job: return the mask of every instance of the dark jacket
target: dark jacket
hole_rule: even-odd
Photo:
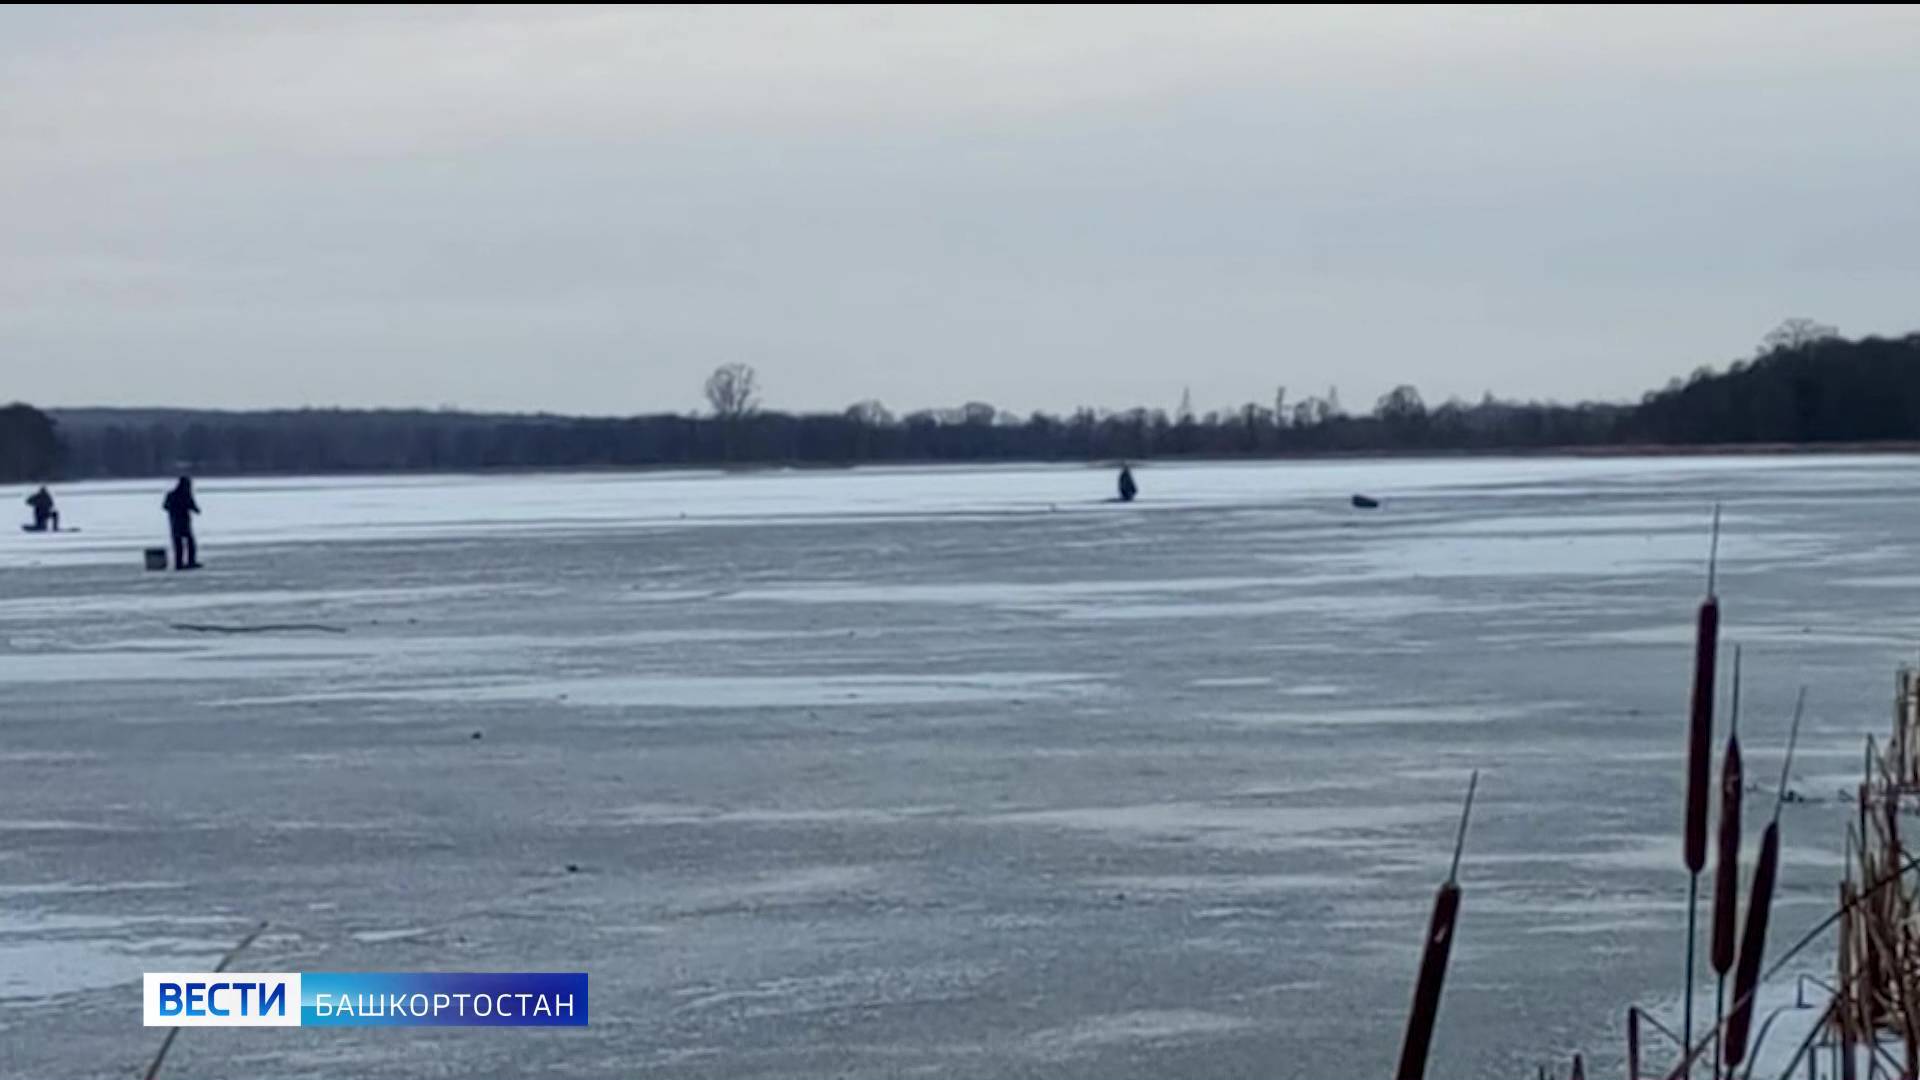
[[[191,530],[191,516],[200,512],[197,503],[191,493],[176,487],[167,496],[163,503],[163,507],[168,515],[172,529],[176,532],[185,532]]]

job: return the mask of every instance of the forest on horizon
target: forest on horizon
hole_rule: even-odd
[[[239,412],[181,409],[38,409],[20,402],[0,409],[0,481],[163,476],[656,467],[1260,457],[1337,453],[1538,451],[1610,447],[1920,441],[1920,334],[1847,340],[1830,326],[1792,318],[1767,335],[1753,355],[1717,371],[1705,366],[1632,404],[1449,400],[1430,407],[1412,385],[1397,386],[1360,414],[1346,412],[1335,391],[1291,401],[1283,388],[1269,401],[1196,415],[1186,402],[1172,412],[1150,408],[1015,416],[982,402],[897,416],[876,401],[861,401],[838,413],[795,414],[761,409],[757,372],[738,363],[717,368],[706,384],[709,414],[599,418],[422,410],[305,409]]]

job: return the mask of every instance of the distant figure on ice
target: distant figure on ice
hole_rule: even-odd
[[[59,515],[56,509],[54,499],[44,485],[24,501],[33,510],[33,524],[22,526],[24,530],[31,532],[59,531]]]
[[[1138,489],[1129,467],[1124,463],[1118,478],[1118,496],[1121,502],[1131,502],[1136,497]]]
[[[191,478],[181,477],[176,486],[165,498],[163,506],[168,516],[176,571],[201,568],[197,558],[197,547],[193,531],[192,517],[200,512],[192,492]]]

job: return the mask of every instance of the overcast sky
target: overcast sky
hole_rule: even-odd
[[[1853,334],[1920,329],[1920,15],[1829,6],[1803,9],[568,9],[0,9],[0,396],[46,404],[413,405],[615,413],[695,409],[705,373],[728,360],[757,366],[772,407],[831,410],[873,396],[899,411],[982,399],[1012,410],[1175,405],[1187,385],[1200,409],[1338,387],[1351,408],[1404,381],[1427,395],[1631,398],[1679,373],[1744,354],[1781,317],[1811,315]]]

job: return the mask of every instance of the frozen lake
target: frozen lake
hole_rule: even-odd
[[[0,537],[0,1077],[136,1076],[160,1040],[139,1024],[139,972],[208,967],[256,921],[272,925],[239,966],[248,970],[589,970],[594,1021],[588,1030],[192,1030],[176,1045],[167,1074],[200,1077],[1052,1077],[1094,1080],[1388,1075],[1396,1054],[1431,895],[1444,870],[1468,770],[1483,774],[1462,880],[1466,898],[1431,1076],[1524,1075],[1579,1048],[1617,1075],[1625,1004],[1675,999],[1685,890],[1678,836],[1689,643],[1713,501],[1725,503],[1721,583],[1727,640],[1747,647],[1747,774],[1772,786],[1796,685],[1811,691],[1795,786],[1816,801],[1788,808],[1778,944],[1822,916],[1835,890],[1845,809],[1818,800],[1857,780],[1862,735],[1886,731],[1894,665],[1915,656],[1920,459],[1801,457],[1149,466],[1137,505],[1106,505],[1112,474],[1083,468],[205,481],[199,574],[143,573],[138,549],[164,542],[163,481],[57,488],[71,535]],[[217,635],[180,627],[315,623],[340,630]],[[1346,506],[1355,490],[1386,498],[1374,514]]]

